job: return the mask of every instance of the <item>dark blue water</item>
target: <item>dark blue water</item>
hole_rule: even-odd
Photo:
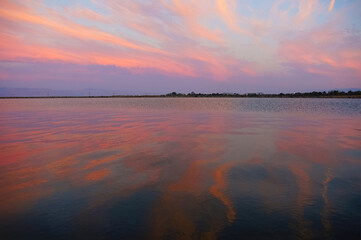
[[[18,99],[0,100],[0,239],[360,239],[361,99],[216,99],[129,98],[125,99]]]

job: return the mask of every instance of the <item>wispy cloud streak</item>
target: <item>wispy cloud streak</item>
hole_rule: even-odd
[[[335,0],[332,0],[329,6],[329,11],[332,11],[334,6]]]
[[[334,0],[329,4],[318,0],[302,1],[279,0],[265,3],[229,0],[193,1],[168,0],[156,1],[126,0],[121,2],[112,0],[100,1],[87,1],[74,3],[5,0],[0,2],[0,41],[1,61],[29,62],[62,62],[86,65],[90,64],[109,65],[127,69],[135,73],[151,71],[171,77],[180,77],[184,79],[200,78],[207,79],[211,82],[249,82],[269,81],[270,76],[274,77],[287,78],[296,72],[305,74],[330,76],[351,72],[355,83],[360,74],[359,43],[361,29],[354,24],[361,19],[355,11],[361,5],[356,1],[340,2],[336,11],[334,7]],[[4,71],[1,76],[9,76]]]

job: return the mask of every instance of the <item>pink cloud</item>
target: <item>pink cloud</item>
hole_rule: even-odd
[[[331,25],[326,27],[320,28],[307,32],[296,37],[285,40],[280,45],[279,53],[283,57],[285,61],[295,63],[301,68],[304,66],[306,72],[328,76],[332,76],[337,72],[342,72],[349,71],[353,72],[355,77],[361,77],[361,50],[360,45],[355,41],[351,35],[344,31],[338,31],[333,29]],[[326,66],[329,71],[324,71]]]
[[[189,78],[202,78],[222,83],[240,81],[258,86],[278,77],[282,79],[291,73],[286,71],[292,65],[294,72],[319,76],[332,77],[346,72],[355,81],[361,77],[360,45],[355,44],[360,39],[354,30],[347,35],[343,29],[355,20],[345,15],[345,10],[356,9],[350,5],[342,11],[336,10],[331,15],[327,9],[328,5],[317,0],[304,1],[278,0],[267,9],[232,0],[194,1],[171,0],[153,1],[126,0],[121,2],[112,0],[98,2],[93,0],[90,7],[82,4],[54,6],[41,2],[30,0],[21,2],[4,0],[0,2],[0,41],[1,61],[60,62],[84,65],[108,65],[127,69],[135,73],[150,71],[160,73],[166,76],[177,75]]]

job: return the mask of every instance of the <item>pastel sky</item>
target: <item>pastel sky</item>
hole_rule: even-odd
[[[0,87],[19,87],[65,89],[69,90],[87,88],[107,89],[119,93],[158,94],[172,91],[183,92],[284,92],[325,90],[339,88],[361,88],[361,0],[355,0],[117,0],[80,0],[76,1],[64,0],[0,0]]]

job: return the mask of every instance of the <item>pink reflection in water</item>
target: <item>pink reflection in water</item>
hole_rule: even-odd
[[[331,200],[327,196],[328,186],[334,175],[331,170],[346,162],[359,166],[360,162],[354,157],[342,157],[347,150],[360,151],[361,140],[356,129],[361,117],[333,119],[323,117],[315,118],[306,114],[295,117],[284,114],[174,111],[104,108],[92,107],[88,109],[77,107],[42,110],[36,105],[29,109],[19,106],[16,110],[6,109],[2,112],[0,145],[1,162],[0,179],[4,186],[0,191],[0,216],[15,216],[22,212],[31,211],[35,204],[55,195],[59,195],[70,190],[84,194],[87,201],[79,210],[77,221],[81,224],[92,209],[100,209],[103,214],[122,199],[148,188],[160,194],[150,207],[149,233],[151,238],[158,239],[172,232],[178,233],[187,238],[198,235],[208,239],[216,239],[220,231],[245,216],[240,212],[236,197],[240,195],[239,191],[257,193],[260,201],[267,208],[284,210],[285,206],[273,200],[275,196],[283,196],[291,189],[296,192],[286,203],[291,209],[301,236],[309,238],[312,234],[304,215],[304,208],[318,196],[322,197],[325,203],[321,216],[325,229],[330,232],[329,209]],[[247,169],[251,166],[258,166],[265,169],[267,175],[253,179],[234,180],[229,176],[233,169]],[[288,180],[295,183],[297,189],[279,179],[277,170],[284,167],[292,177]],[[315,165],[322,165],[326,170],[318,177],[310,173]],[[199,221],[204,222],[207,227],[201,230],[196,227]],[[81,193],[80,189],[90,189]]]

